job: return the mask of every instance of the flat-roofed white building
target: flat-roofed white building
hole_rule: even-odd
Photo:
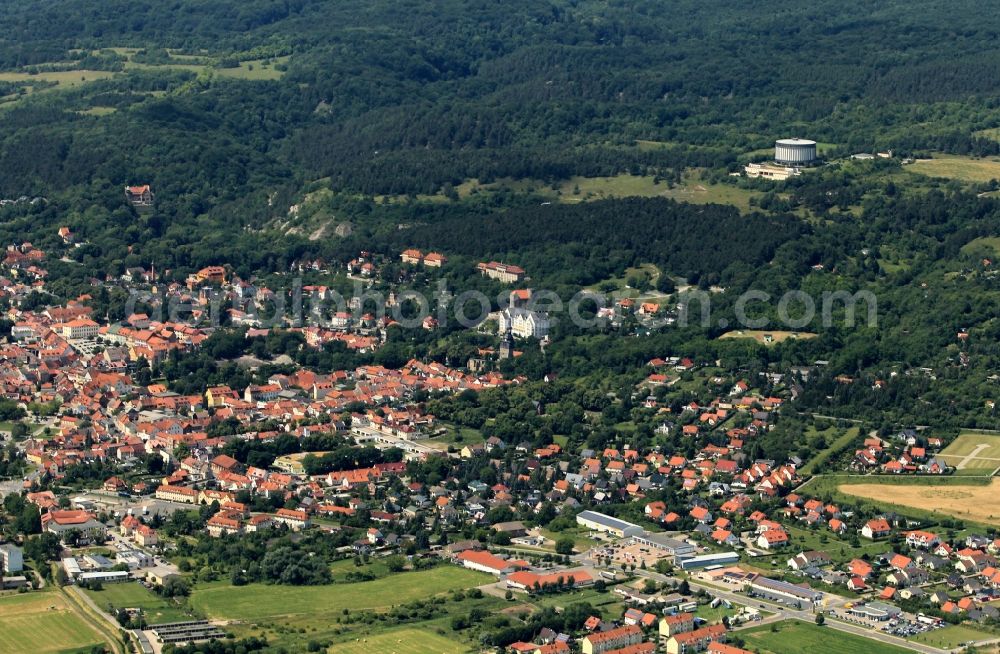
[[[101,571],[83,572],[77,577],[78,581],[109,583],[119,583],[128,581],[130,572],[124,571],[103,570]]]
[[[806,606],[819,604],[823,598],[823,593],[809,588],[782,581],[769,578],[757,574],[749,583],[748,591],[755,595],[786,603],[797,603]]]
[[[789,179],[790,177],[800,175],[801,171],[795,167],[779,165],[770,163],[751,163],[744,166],[744,171],[748,178],[763,178],[778,181],[783,181]]]
[[[671,537],[661,533],[647,533],[641,535],[635,536],[634,540],[638,543],[657,550],[664,552],[676,560],[682,558],[693,556],[696,551],[696,547],[691,543]]]
[[[82,573],[81,568],[77,559],[73,557],[69,557],[62,559],[62,565],[65,572],[71,579],[75,578]]]

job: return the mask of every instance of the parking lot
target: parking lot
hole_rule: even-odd
[[[131,497],[123,497],[112,493],[96,492],[88,492],[73,497],[81,498],[92,503],[101,510],[120,514],[119,517],[124,516],[130,508],[135,516],[148,516],[159,515],[166,518],[179,510],[190,510],[197,509],[196,505],[168,501],[147,497],[139,499]]]
[[[946,622],[932,618],[920,616],[908,613],[902,613],[898,616],[888,620],[882,621],[862,618],[855,615],[851,615],[848,611],[840,609],[832,612],[838,619],[903,638],[907,638],[947,626]]]
[[[644,564],[648,568],[654,567],[657,562],[663,559],[671,560],[670,555],[663,551],[628,541],[618,544],[596,547],[590,551],[590,559],[596,562],[610,559],[612,566],[626,565],[640,567]]]

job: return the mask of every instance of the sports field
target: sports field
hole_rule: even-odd
[[[979,469],[992,471],[1000,467],[1000,435],[971,432],[963,432],[940,453],[940,458],[961,470],[968,469]]]
[[[992,479],[989,484],[964,485],[927,483],[923,484],[903,483],[899,484],[883,483],[851,483],[839,485],[837,490],[846,494],[871,500],[939,513],[988,525],[1000,525],[1000,508],[995,501],[1000,491],[1000,480]]]
[[[53,590],[33,593],[7,595],[0,598],[0,654],[49,653],[83,648],[104,642],[101,636],[72,611],[61,595]]]
[[[254,620],[279,616],[312,615],[338,613],[344,609],[357,610],[378,610],[458,589],[464,589],[488,583],[494,579],[489,575],[453,566],[442,566],[428,570],[398,574],[368,582],[352,583],[337,583],[321,586],[290,586],[255,584],[237,587],[226,584],[216,584],[200,587],[193,592],[190,601],[192,606],[212,618]]]
[[[785,621],[777,624],[778,632],[771,632],[769,627],[760,627],[739,632],[740,635],[753,650],[762,654],[799,654],[803,652],[821,652],[825,654],[903,654],[909,650],[893,645],[832,629],[829,625],[822,627],[799,621]]]
[[[327,650],[331,654],[369,654],[374,651],[383,654],[462,654],[473,650],[457,641],[430,631],[416,628],[401,628],[334,645]]]

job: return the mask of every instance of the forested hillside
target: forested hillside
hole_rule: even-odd
[[[0,37],[0,199],[45,198],[0,206],[0,240],[61,252],[46,288],[66,299],[90,291],[92,278],[151,264],[177,282],[204,265],[224,264],[246,279],[286,272],[303,259],[344,263],[365,249],[393,259],[406,247],[443,250],[457,262],[440,273],[450,281],[500,292],[473,271],[476,260],[501,259],[527,267],[534,285],[551,285],[564,293],[624,276],[636,266],[654,266],[673,279],[719,290],[715,308],[730,318],[735,294],[746,289],[870,290],[879,294],[879,327],[861,330],[820,329],[820,337],[767,350],[718,343],[719,328],[678,332],[638,342],[607,336],[557,342],[545,361],[528,352],[519,365],[528,373],[624,370],[681,343],[707,356],[790,363],[830,360],[829,376],[804,394],[805,401],[831,412],[858,413],[875,403],[866,384],[843,388],[831,380],[841,372],[877,379],[914,366],[964,367],[978,390],[913,377],[877,397],[879,412],[967,422],[989,390],[986,380],[998,362],[990,344],[998,298],[988,239],[1000,233],[1000,212],[987,158],[957,160],[987,171],[945,182],[900,166],[903,156],[1000,154],[1000,79],[998,75],[1000,16],[972,2],[787,0],[638,2],[449,0],[435,3],[344,0],[109,2],[9,0]],[[812,137],[832,164],[779,184],[732,177],[746,161],[767,159],[776,137]],[[140,212],[124,202],[123,186],[149,183],[157,194],[153,208]],[[854,163],[846,155],[891,149],[894,158]],[[397,272],[396,277],[419,288],[434,278]],[[65,249],[56,229],[69,226],[78,242]],[[975,336],[960,352],[954,336],[962,328]],[[947,405],[926,403],[936,392],[954,396]],[[421,341],[418,355],[440,351]]]

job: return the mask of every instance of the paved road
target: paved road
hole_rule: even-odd
[[[20,494],[23,488],[24,479],[13,479],[6,481],[0,482],[0,498],[9,494]],[[40,473],[40,468],[32,467],[32,470],[24,477],[29,481],[33,481],[37,479]]]
[[[776,614],[768,622],[786,619],[796,619],[812,623],[815,619],[815,613],[811,610],[799,610],[757,598],[749,598],[746,594],[734,592],[725,588],[696,579],[688,578],[689,585],[698,588],[734,603],[747,606],[753,605]],[[943,650],[929,646],[911,642],[885,633],[841,621],[829,615],[825,625],[831,629],[850,633],[925,654],[945,654],[950,650]],[[667,576],[648,570],[636,569],[635,575],[661,582],[671,580]],[[849,600],[831,595],[832,606],[839,607]]]

